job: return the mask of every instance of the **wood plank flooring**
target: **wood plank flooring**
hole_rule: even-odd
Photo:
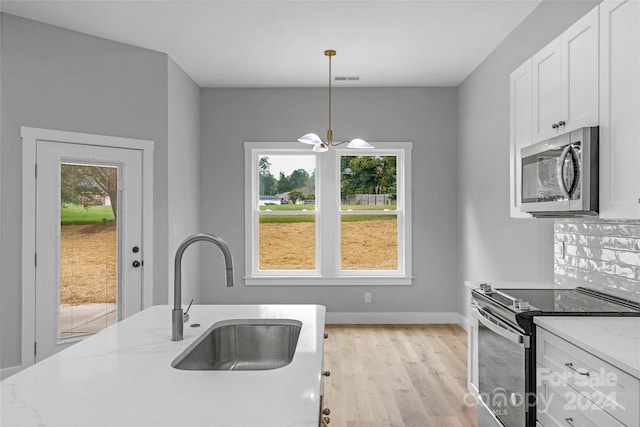
[[[329,336],[325,341],[325,369],[332,373],[324,381],[325,406],[331,409],[329,426],[342,427],[476,427],[476,409],[466,387],[467,363],[467,333],[457,325],[326,325],[326,332]]]

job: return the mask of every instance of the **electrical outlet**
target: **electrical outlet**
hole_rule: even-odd
[[[372,295],[371,292],[365,292],[364,297],[365,304],[366,303],[370,303],[372,299]]]

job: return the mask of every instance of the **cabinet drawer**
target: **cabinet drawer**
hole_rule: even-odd
[[[615,367],[599,358],[555,335],[543,329],[539,328],[536,333],[536,360],[538,365],[537,380],[537,385],[541,386],[552,374],[557,376],[563,382],[593,402],[626,425],[640,425],[640,409],[638,404],[640,399],[640,380]]]
[[[537,420],[545,427],[626,427],[624,425],[606,412],[593,402],[577,391],[563,383],[558,376],[552,374],[548,379],[538,386],[537,407]]]

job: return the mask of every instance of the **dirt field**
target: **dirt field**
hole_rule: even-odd
[[[116,227],[99,225],[70,225],[61,227],[61,304],[69,304],[76,305],[94,303],[116,303],[117,276],[116,261]]]
[[[397,270],[397,221],[379,221],[349,222],[342,223],[342,270]],[[296,270],[307,270],[314,269],[315,251],[315,223],[295,223],[279,224],[260,224],[259,269],[270,270],[285,269]]]
[[[61,303],[75,305],[94,303],[115,303],[117,285],[116,256],[116,226],[88,225],[71,225],[62,227],[61,258]],[[368,221],[342,223],[342,270],[395,270],[397,266],[397,221]],[[305,270],[314,269],[315,251],[314,223],[289,223],[285,224],[260,224],[259,264],[261,269],[272,270],[278,269]]]

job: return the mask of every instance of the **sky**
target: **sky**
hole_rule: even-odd
[[[284,172],[285,176],[289,176],[295,170],[302,169],[306,170],[310,175],[315,168],[315,155],[269,155],[269,161],[271,164],[270,170],[272,175],[277,179],[279,177],[280,171]]]

